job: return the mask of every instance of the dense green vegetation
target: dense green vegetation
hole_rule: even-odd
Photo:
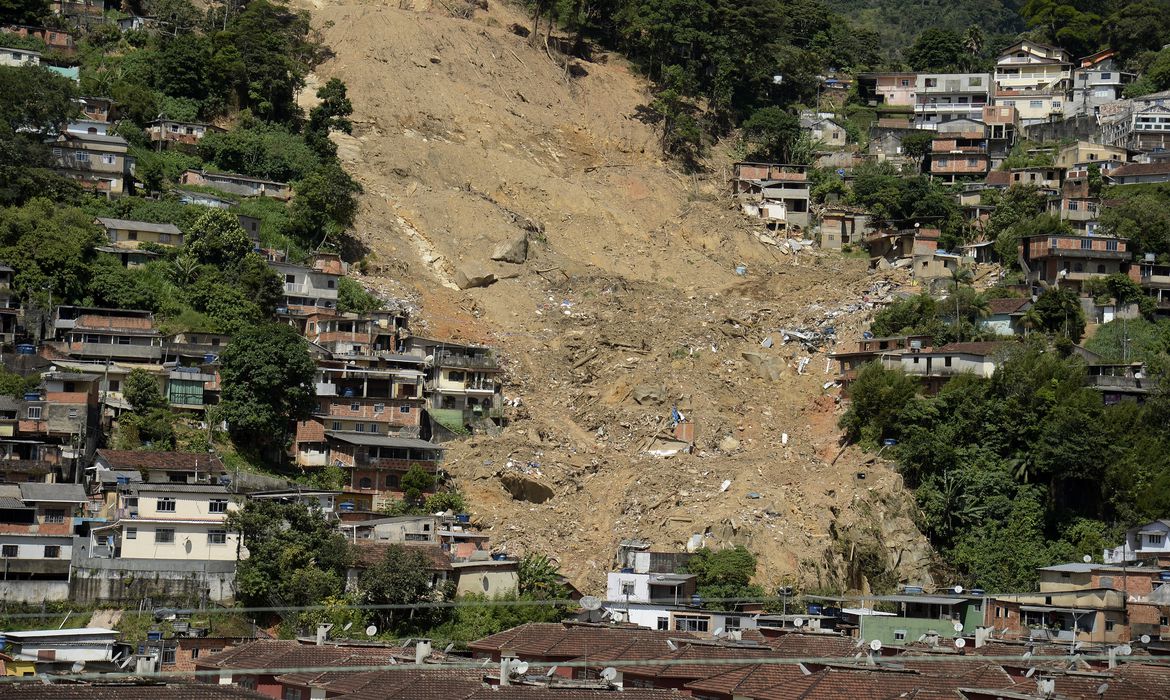
[[[921,526],[945,557],[970,582],[992,590],[1026,590],[1035,585],[1035,567],[1089,555],[1099,557],[1102,547],[1126,527],[1170,512],[1170,441],[1165,430],[1170,412],[1170,396],[1162,389],[1143,406],[1130,402],[1105,407],[1098,391],[1086,387],[1084,361],[1053,348],[1041,333],[1024,342],[1006,346],[1003,366],[989,379],[961,375],[948,383],[936,397],[919,396],[915,380],[875,363],[864,368],[850,390],[852,403],[841,424],[848,438],[873,447],[888,439],[898,442],[884,453],[896,460],[908,486],[913,487],[921,510]],[[1133,330],[1146,336],[1147,327]]]

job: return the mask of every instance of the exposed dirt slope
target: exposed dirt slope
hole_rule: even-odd
[[[909,518],[896,476],[884,465],[857,466],[862,457],[849,451],[837,461],[835,389],[824,389],[826,357],[783,342],[777,328],[835,326],[841,337],[853,337],[870,310],[863,297],[878,282],[861,261],[806,250],[796,255],[763,242],[726,197],[727,163],[700,178],[682,175],[658,157],[656,132],[631,116],[648,98],[645,86],[616,55],[578,64],[582,76],[572,77],[548,53],[505,29],[524,18],[497,3],[466,21],[421,5],[410,9],[352,0],[328,1],[312,11],[335,55],[314,78],[342,77],[356,106],[354,135],[339,139],[343,160],[366,189],[357,232],[374,254],[378,271],[365,281],[386,292],[418,301],[423,332],[492,343],[500,348],[509,372],[512,424],[501,436],[477,436],[450,449],[448,467],[474,503],[476,518],[491,528],[493,543],[514,552],[537,550],[555,555],[580,586],[597,590],[620,538],[642,536],[664,549],[681,547],[696,533],[713,546],[742,541],[762,556],[762,580],[866,586],[865,575],[925,579],[929,551]],[[643,451],[653,436],[668,429],[673,406],[695,424],[696,453],[657,458]],[[491,262],[496,245],[526,237],[530,245],[527,263]],[[489,287],[458,291],[459,276],[493,273],[502,279]],[[746,264],[747,276],[736,276],[736,263]],[[796,366],[810,356],[804,375]]]

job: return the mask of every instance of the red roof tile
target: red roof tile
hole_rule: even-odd
[[[1170,175],[1170,162],[1159,162],[1155,163],[1127,163],[1109,172],[1109,178],[1157,175]]]
[[[355,568],[368,568],[375,565],[384,559],[387,551],[393,547],[402,547],[412,551],[417,551],[424,555],[429,563],[430,569],[434,571],[451,571],[452,567],[449,553],[443,550],[441,546],[432,544],[394,543],[366,540],[357,540]]]
[[[1031,302],[1025,298],[998,298],[988,300],[988,305],[989,309],[992,314],[1010,314],[1020,311]]]
[[[101,449],[97,451],[98,459],[104,460],[112,470],[196,471],[219,474],[227,472],[218,457],[209,453],[140,451]]]
[[[476,652],[499,652],[506,649],[514,652],[521,658],[544,657],[570,659],[635,642],[658,643],[663,651],[667,650],[666,640],[695,638],[688,633],[651,630],[642,627],[561,623],[528,623],[470,643],[469,648]]]
[[[137,684],[133,683],[55,684],[47,685],[38,680],[5,685],[0,695],[7,700],[269,700],[265,695],[238,686],[201,683]]]
[[[153,326],[151,318],[124,316],[111,316],[84,314],[77,318],[74,325],[74,330],[102,330],[153,331]]]

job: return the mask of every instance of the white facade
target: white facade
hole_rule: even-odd
[[[239,541],[238,533],[226,529],[227,513],[238,510],[239,506],[224,487],[210,484],[142,484],[135,487],[127,494],[119,494],[118,520],[110,525],[94,529],[92,536],[93,546],[109,545],[118,558],[205,561],[236,561]]]
[[[19,632],[1,632],[0,636],[10,647],[9,653],[17,660],[28,661],[73,662],[108,662],[114,659],[114,647],[119,631],[103,628],[68,628],[66,629],[25,631]]]
[[[983,107],[989,104],[992,87],[992,75],[984,73],[956,74],[919,74],[916,79],[915,125],[921,128],[937,129],[938,124],[957,119],[981,120]]]
[[[326,308],[336,308],[338,294],[337,290],[339,275],[316,270],[309,267],[280,263],[271,263],[271,265],[282,278],[284,294],[290,306]]]
[[[1022,126],[1046,121],[1053,117],[1063,117],[1068,94],[1071,87],[1072,67],[1069,54],[1061,49],[1025,40],[1010,47],[998,58],[995,73],[995,104],[1016,108]]]
[[[17,67],[27,65],[40,65],[41,54],[35,51],[24,49],[0,47],[0,66],[8,66]]]
[[[716,632],[733,638],[737,632],[746,629],[756,629],[758,621],[754,615],[729,611],[715,611],[698,608],[633,603],[628,605],[623,602],[616,601],[602,608],[607,618],[615,622],[627,622],[645,628],[663,631],[691,632],[700,636],[714,637]]]
[[[953,352],[946,352],[941,351],[915,353],[915,352],[904,353],[899,356],[901,369],[907,374],[917,376],[955,376],[963,374],[973,374],[980,377],[989,378],[995,373],[996,361],[990,356],[957,351]]]
[[[69,535],[45,535],[21,533],[0,534],[0,560],[7,559],[32,560],[51,560],[68,561],[72,558],[73,544],[73,537]]]
[[[1104,550],[1103,561],[1108,564],[1124,563],[1146,556],[1165,554],[1170,554],[1170,520],[1157,520],[1126,531],[1126,540],[1124,544],[1116,548]]]

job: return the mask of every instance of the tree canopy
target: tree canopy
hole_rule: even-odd
[[[249,435],[263,444],[288,433],[289,422],[310,417],[315,401],[315,365],[309,353],[307,345],[293,327],[282,323],[270,323],[251,326],[237,333],[220,357],[223,386],[221,404],[222,414],[234,433]]]

